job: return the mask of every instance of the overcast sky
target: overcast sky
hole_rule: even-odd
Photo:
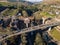
[[[43,0],[25,0],[27,1],[34,2],[38,2]]]

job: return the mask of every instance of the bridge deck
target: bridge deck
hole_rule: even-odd
[[[12,34],[0,39],[0,41],[2,41],[13,36],[19,35],[25,33],[38,30],[39,29],[46,29],[44,28],[55,26],[60,25],[60,22],[54,22],[56,23],[46,24],[36,26],[23,29],[20,31],[18,31],[13,34]]]

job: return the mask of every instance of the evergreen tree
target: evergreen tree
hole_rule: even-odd
[[[44,43],[42,39],[40,34],[38,33],[37,32],[35,41],[34,45],[44,45]]]
[[[27,41],[26,38],[26,34],[21,34],[21,44],[19,45],[26,45]]]
[[[10,42],[7,44],[16,44],[15,41],[16,36],[6,39]]]
[[[26,11],[22,11],[24,17],[28,17],[28,15]]]
[[[4,40],[2,43],[2,45],[7,45],[7,42]]]

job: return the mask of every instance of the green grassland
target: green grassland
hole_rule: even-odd
[[[12,15],[10,16],[15,15],[16,15],[18,11],[18,9],[14,9],[10,11],[9,15]]]
[[[37,11],[39,12],[34,13],[34,17],[37,19],[39,19],[43,17],[47,18],[51,17],[49,18],[53,18],[57,15],[52,14],[54,15],[47,13],[49,12],[43,12]]]
[[[0,6],[7,6],[11,4],[12,3],[6,2],[0,2]]]
[[[5,13],[4,11],[2,15],[4,16],[9,15],[9,16],[16,15],[16,14],[18,11],[18,9],[9,9],[5,11]]]
[[[50,32],[53,37],[54,38],[59,41],[60,41],[60,32],[55,29],[52,29],[51,32]]]
[[[40,15],[42,15],[44,18],[44,16],[49,17],[55,17],[57,15],[52,15],[46,12],[41,12]]]

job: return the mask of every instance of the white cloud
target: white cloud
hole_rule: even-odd
[[[38,2],[43,0],[25,0],[27,1],[34,2]]]

